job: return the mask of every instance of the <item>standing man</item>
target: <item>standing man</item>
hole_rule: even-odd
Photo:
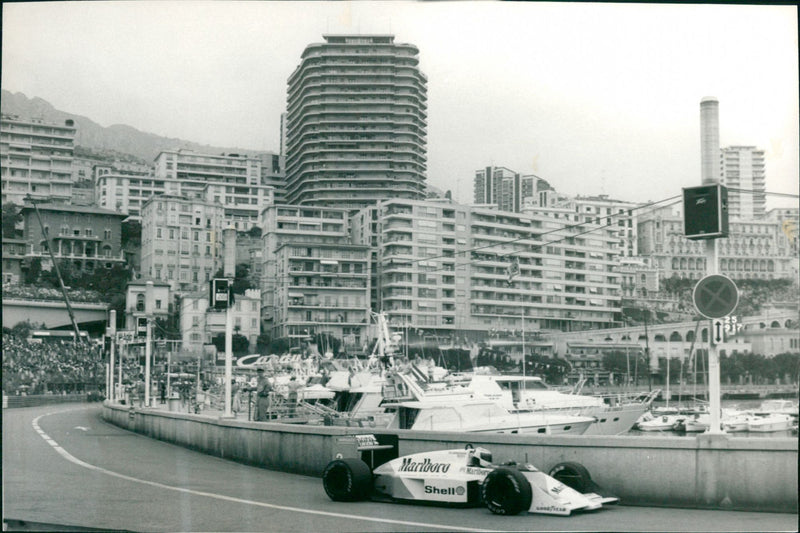
[[[293,374],[290,379],[288,386],[288,396],[289,412],[289,416],[293,418],[296,414],[296,409],[299,399],[299,389],[303,388],[304,384],[297,380]]]
[[[257,368],[257,383],[256,390],[257,400],[255,421],[262,421],[267,420],[270,406],[270,395],[272,391],[272,386],[266,376],[263,368]]]

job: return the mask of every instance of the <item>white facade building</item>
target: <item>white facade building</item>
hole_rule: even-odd
[[[286,200],[292,204],[342,207],[354,211],[388,198],[424,199],[427,167],[427,79],[419,69],[418,49],[410,44],[395,43],[393,35],[324,35],[325,43],[310,44],[303,52],[301,62],[289,78],[285,127],[286,179]]]
[[[210,309],[208,293],[199,292],[184,296],[181,300],[181,325],[182,343],[184,350],[201,351],[204,344],[211,344],[213,338],[221,333],[225,334],[226,318],[226,312]],[[234,334],[238,334],[248,338],[250,351],[254,351],[260,331],[260,319],[261,295],[259,289],[247,289],[244,295],[235,295],[233,309],[233,322]]]
[[[0,171],[2,190],[2,204],[13,203],[20,206],[24,203],[24,199],[28,194],[36,200],[48,199],[68,203],[72,200],[72,166],[74,154],[74,141],[76,129],[72,120],[68,120],[63,124],[49,123],[33,119],[25,119],[12,115],[3,114],[0,118]]]
[[[766,209],[765,160],[765,151],[754,146],[731,146],[720,149],[721,165],[720,183],[728,187],[728,210],[730,219],[750,219],[763,217]]]
[[[154,171],[157,180],[163,180],[165,194],[179,195],[211,202],[218,203],[224,207],[225,224],[244,232],[257,224],[260,211],[264,206],[274,204],[274,190],[272,186],[262,185],[261,162],[259,158],[236,154],[219,155],[205,154],[181,149],[173,151],[163,151],[156,157]]]
[[[167,195],[153,197],[145,203],[142,212],[142,237],[141,268],[144,276],[169,283],[176,292],[192,292],[204,289],[206,284],[222,265],[222,232],[224,221],[224,210],[223,205],[208,203],[198,199]]]

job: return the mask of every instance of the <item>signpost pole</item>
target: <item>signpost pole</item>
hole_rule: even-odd
[[[232,417],[232,360],[233,356],[232,347],[233,325],[232,287],[235,275],[236,231],[233,227],[229,227],[224,230],[224,244],[225,248],[224,263],[224,275],[228,280],[228,297],[226,313],[225,342],[224,404],[223,417]]]
[[[724,433],[721,427],[721,403],[720,370],[719,360],[717,346],[713,339],[715,333],[713,330],[713,319],[708,322],[709,331],[708,340],[709,366],[709,398],[710,420],[709,434],[719,434]],[[717,239],[710,239],[706,241],[706,271],[707,275],[713,275],[718,274],[718,264]]]
[[[110,349],[109,358],[109,378],[108,383],[107,396],[110,401],[114,401],[115,396],[114,391],[114,378],[115,358],[116,336],[116,310],[111,310],[108,329]]]
[[[151,357],[151,338],[152,338],[150,318],[148,316],[147,321],[145,355],[145,384],[144,403],[145,407],[150,407],[150,379],[151,365],[150,361]]]
[[[123,343],[120,347],[120,354],[118,368],[119,366],[118,373],[118,383],[117,388],[118,396],[118,400],[124,399],[124,395],[122,391],[123,369],[123,352],[122,348],[125,347],[125,351],[127,352],[127,345]]]

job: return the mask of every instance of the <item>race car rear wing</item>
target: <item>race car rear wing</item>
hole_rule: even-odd
[[[399,457],[398,444],[398,436],[393,434],[361,434],[357,435],[349,435],[337,438],[334,447],[334,458],[354,458],[361,459],[373,469],[380,465]]]

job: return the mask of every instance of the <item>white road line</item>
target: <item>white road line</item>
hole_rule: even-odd
[[[87,463],[73,456],[41,429],[38,422],[41,418],[54,414],[59,414],[67,411],[61,411],[57,413],[46,413],[35,418],[32,422],[33,429],[58,453],[67,460],[79,466],[114,477],[134,482],[174,491],[227,501],[286,511],[330,517],[374,522],[415,527],[427,530],[432,528],[451,531],[482,532],[493,533],[500,530],[492,530],[461,527],[450,525],[440,525],[429,523],[396,520],[314,510],[304,509],[261,502],[179,487],[172,486],[152,481],[137,478],[111,471],[101,467]]]

